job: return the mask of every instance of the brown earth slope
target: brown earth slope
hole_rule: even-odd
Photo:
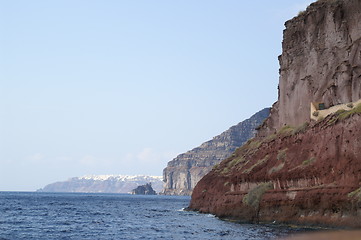
[[[291,222],[308,224],[350,226],[361,227],[361,127],[361,105],[348,112],[340,112],[310,126],[305,124],[297,128],[284,127],[277,133],[261,141],[253,139],[236,151],[233,156],[224,161],[216,167],[198,183],[193,192],[190,209],[216,214],[221,217],[232,218],[246,222],[256,222],[260,221],[271,222]]]

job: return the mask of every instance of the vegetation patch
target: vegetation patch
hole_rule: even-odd
[[[248,147],[254,149],[258,149],[260,146],[262,142],[257,140],[251,140],[250,142],[249,140]]]
[[[247,174],[249,173],[256,167],[263,164],[268,161],[269,156],[267,155],[262,159],[258,160],[254,165],[243,171],[243,173],[247,173]]]
[[[270,174],[280,171],[284,166],[286,164],[282,163],[278,165],[271,168],[268,172]]]
[[[294,128],[288,125],[287,125],[283,127],[278,131],[278,134],[283,135],[287,135],[285,136],[292,135],[293,131],[294,133]]]
[[[358,104],[356,107],[348,111],[345,111],[339,114],[338,117],[341,121],[342,120],[346,119],[354,115],[355,114],[360,114],[361,112],[361,104]]]
[[[226,168],[225,166],[221,172],[222,175],[225,175],[229,173],[230,171],[231,170],[227,167]]]
[[[258,140],[253,139],[249,140],[245,145],[242,146],[244,147],[240,148],[246,150],[246,154],[249,155],[250,155],[256,152],[259,148],[262,143],[263,142]]]
[[[338,120],[338,118],[336,117],[334,117],[332,118],[327,121],[327,125],[331,125],[335,124]]]
[[[305,166],[309,165],[316,161],[316,158],[314,157],[312,157],[302,162],[302,165]]]
[[[229,162],[228,162],[227,166],[230,168],[232,168],[236,165],[245,161],[245,159],[242,155],[241,157],[235,158]]]
[[[279,150],[277,156],[277,160],[280,161],[285,162],[287,154],[287,152],[288,148],[284,148],[286,149]]]
[[[360,201],[361,203],[361,188],[359,188],[353,191],[348,194],[348,197],[357,199],[359,203]]]
[[[242,201],[243,203],[253,207],[253,208],[258,209],[261,201],[262,197],[266,191],[273,189],[273,185],[272,182],[266,182],[260,184],[251,190],[244,196]]]
[[[215,164],[212,169],[213,170],[218,170],[219,169],[219,165],[221,164]]]
[[[349,110],[347,110],[341,109],[335,112],[332,118],[331,118],[327,121],[327,125],[329,126],[334,124],[338,122],[346,119],[356,114],[361,114],[361,104],[359,104],[353,108]]]
[[[270,134],[272,135],[268,135],[265,139],[264,141],[266,142],[270,142],[277,138],[277,134]]]
[[[306,122],[304,123],[293,130],[293,134],[304,133],[307,129],[309,125],[309,124],[310,123]]]

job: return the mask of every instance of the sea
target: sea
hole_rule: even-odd
[[[44,239],[135,239],[230,239],[260,240],[275,239],[304,231],[302,228],[274,225],[241,224],[220,219],[212,215],[183,210],[189,205],[190,197],[156,195],[152,196],[117,194],[60,193],[18,192],[0,192],[0,240],[33,239],[39,240]]]

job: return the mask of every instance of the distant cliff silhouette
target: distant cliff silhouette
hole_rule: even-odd
[[[88,175],[90,176],[76,177],[72,178],[66,181],[57,182],[47,185],[43,188],[38,190],[44,192],[77,192],[100,193],[131,193],[132,190],[138,186],[143,185],[147,183],[151,183],[155,190],[155,191],[160,192],[163,188],[163,184],[162,177],[158,176],[150,176],[138,175],[134,176],[122,175]]]

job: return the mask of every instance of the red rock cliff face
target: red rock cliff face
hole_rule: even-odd
[[[318,122],[310,122],[310,102],[324,102],[327,107],[341,103],[351,102],[361,98],[361,0],[320,0],[313,4],[303,13],[286,23],[286,28],[284,32],[283,51],[279,59],[280,67],[279,100],[273,105],[270,115],[261,128],[257,137],[239,149],[230,157],[217,166],[198,183],[193,192],[190,209],[247,222],[290,222],[361,227],[361,105],[347,112],[338,112]]]
[[[308,224],[361,226],[361,147],[361,115],[358,113],[344,120],[338,115],[329,116],[324,120],[311,126],[304,126],[297,129],[288,128],[261,141],[254,139],[236,151],[233,156],[224,161],[216,167],[198,183],[193,192],[190,209],[216,214],[221,217],[232,218],[247,222],[256,222],[260,221],[271,222],[292,222]]]
[[[361,98],[361,0],[321,0],[310,5],[305,12],[285,23],[284,38],[282,44],[283,51],[279,58],[280,66],[279,97],[278,101],[274,106],[275,110],[271,111],[271,116],[267,124],[267,131],[264,135],[279,129],[285,125],[297,126],[309,120],[310,108],[310,102],[324,102],[327,107],[343,103],[355,101]]]

